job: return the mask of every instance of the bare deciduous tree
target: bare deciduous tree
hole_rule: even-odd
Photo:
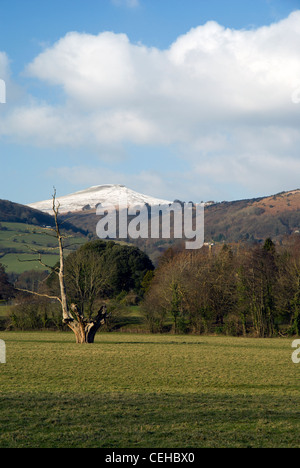
[[[59,259],[59,268],[51,267],[43,263],[41,255],[32,261],[37,261],[44,266],[51,269],[51,271],[58,275],[59,283],[60,295],[56,296],[52,296],[47,294],[30,291],[25,289],[15,288],[20,291],[59,301],[62,308],[62,317],[63,323],[67,325],[74,333],[76,338],[76,343],[93,343],[97,330],[106,322],[107,314],[107,310],[105,305],[101,306],[100,310],[94,319],[92,319],[91,314],[88,318],[85,318],[82,310],[78,308],[76,304],[72,304],[69,308],[67,293],[65,275],[64,246],[64,241],[69,237],[61,233],[61,231],[58,218],[60,205],[56,200],[56,190],[54,190],[52,207],[54,215],[55,224],[55,228],[45,228],[49,231],[56,237],[58,243]]]

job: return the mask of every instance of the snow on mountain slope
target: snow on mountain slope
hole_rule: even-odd
[[[60,213],[76,212],[84,210],[95,210],[97,205],[100,203],[109,203],[116,206],[124,206],[124,200],[127,200],[128,206],[141,206],[147,203],[150,205],[167,205],[173,202],[162,200],[141,194],[129,189],[122,185],[98,185],[66,196],[58,197],[56,201],[60,203]],[[28,206],[49,214],[53,214],[52,209],[52,200],[48,200],[29,204]]]

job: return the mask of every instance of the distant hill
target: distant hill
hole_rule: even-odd
[[[10,201],[4,200],[0,200],[0,222],[12,222],[25,223],[35,225],[45,225],[54,226],[54,220],[52,216],[31,208],[27,206],[15,203]]]
[[[300,231],[300,190],[280,193],[276,195],[252,199],[241,200],[237,201],[205,204],[205,242],[217,242],[262,241],[268,237],[277,240],[282,239],[283,237]],[[69,214],[67,217],[70,222],[76,226],[89,232],[96,237],[96,225],[100,218],[96,214],[95,209]],[[158,241],[154,239],[150,243],[148,240],[144,242],[139,239],[138,244],[142,249],[142,244],[154,246],[156,244],[162,247],[163,245],[169,247],[170,243],[164,240]]]
[[[274,195],[258,198],[218,203],[208,202],[205,207],[205,241],[214,243],[223,242],[261,242],[270,237],[275,241],[280,241],[285,237],[300,232],[300,189],[288,192],[284,192]],[[60,218],[65,228],[84,234],[89,234],[89,239],[96,238],[96,226],[100,218],[96,214],[96,201],[115,202],[115,196],[128,190],[122,186],[100,186],[76,194],[75,212],[62,213]],[[2,200],[0,200],[0,222],[18,222],[36,225],[53,225],[53,217],[48,214],[29,207]],[[159,257],[167,248],[181,243],[181,240],[163,239],[134,239],[128,238],[127,242],[135,245],[148,254],[155,264]],[[137,202],[136,196],[139,195],[138,199],[142,204],[143,200],[138,193],[128,193],[129,203]],[[100,194],[106,197],[109,193],[113,194],[113,199],[99,199]],[[90,203],[80,208],[81,204],[89,201]],[[43,208],[48,210],[49,206]]]
[[[40,211],[29,207],[24,205],[5,200],[0,200],[0,222],[21,223],[38,226],[49,226],[54,227],[54,217],[49,214]],[[78,232],[82,234],[87,234],[80,226],[75,226],[70,223],[66,221],[64,224],[64,229],[74,232]]]
[[[275,195],[254,199],[218,203],[206,207],[205,212],[205,237],[207,241],[213,241],[217,242],[224,241],[230,242],[247,241],[260,241],[270,237],[274,240],[279,240],[284,237],[300,231],[300,189],[288,192],[283,192]]]

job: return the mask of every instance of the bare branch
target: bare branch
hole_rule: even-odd
[[[60,298],[56,296],[52,296],[45,294],[43,294],[39,293],[24,289],[16,287],[14,288],[18,291],[19,291],[34,295],[41,297],[47,297],[45,298],[56,300],[62,303],[61,299]]]
[[[17,258],[20,263],[34,262],[38,262],[47,269],[49,269],[53,272],[57,273],[57,268],[55,267],[53,267],[44,263],[41,258],[41,254],[37,252],[37,253],[39,256],[39,258],[33,259],[31,259],[23,260],[18,257]]]

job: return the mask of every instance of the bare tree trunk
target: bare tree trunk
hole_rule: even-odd
[[[69,312],[67,302],[67,296],[65,283],[64,264],[64,259],[63,250],[62,239],[59,235],[58,239],[59,247],[60,261],[59,280],[61,296],[61,300],[63,317],[63,321],[67,323],[71,320],[72,322],[73,318]]]
[[[76,320],[72,322],[68,322],[68,326],[72,329],[76,337],[76,342],[81,344],[86,343],[94,343],[95,336],[97,332],[101,325],[105,324],[107,316],[107,309],[105,305],[101,307],[95,320],[87,321],[84,317],[78,310],[77,306],[74,304],[72,304],[71,309],[75,316]]]
[[[55,229],[58,242],[60,262],[60,267],[58,275],[59,279],[60,290],[61,296],[61,301],[63,318],[63,322],[67,324],[74,321],[73,317],[69,311],[67,303],[67,296],[65,283],[64,266],[63,238],[63,236],[61,235],[58,221],[59,205],[60,204],[56,205],[56,192],[54,192],[53,199],[53,210],[55,221],[56,229]]]

